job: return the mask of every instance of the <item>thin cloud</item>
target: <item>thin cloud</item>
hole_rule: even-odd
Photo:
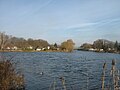
[[[101,26],[112,23],[120,22],[120,18],[116,18],[114,19],[110,19],[104,20],[97,22],[96,22],[98,26]]]
[[[46,7],[54,0],[48,0],[48,1],[40,6],[39,9],[38,9],[34,12],[32,13],[35,14],[41,10],[41,9]]]
[[[33,8],[36,8],[33,10],[32,8],[31,10],[25,11],[25,13],[23,13],[21,16],[22,18],[23,16],[27,16],[29,14],[29,15],[34,15],[41,11],[40,10],[48,6],[53,0],[48,0],[48,1],[42,4],[39,2],[38,3],[40,3],[40,5],[38,6],[36,5],[36,7],[33,7]],[[32,4],[31,7],[32,7]],[[37,3],[37,2],[36,2]]]
[[[113,19],[109,19],[96,22],[90,23],[84,23],[76,25],[75,25],[68,27],[67,26],[67,30],[77,30],[77,31],[89,28],[100,27],[107,24],[113,23],[120,22],[120,18],[117,18]]]
[[[74,25],[67,28],[68,29],[77,29],[87,27],[93,26],[97,24],[98,23],[81,23],[83,24]]]

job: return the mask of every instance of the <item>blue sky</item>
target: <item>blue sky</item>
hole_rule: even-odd
[[[7,35],[8,34],[19,37],[27,38],[31,38],[38,39],[38,38],[47,40],[50,43],[56,43],[54,42],[60,43],[68,39],[73,39],[77,46],[81,45],[83,43],[88,42],[90,43],[97,39],[106,39],[114,41],[118,40],[119,41],[120,41],[120,37],[119,39],[120,33],[120,0],[0,0],[0,31],[5,31]]]

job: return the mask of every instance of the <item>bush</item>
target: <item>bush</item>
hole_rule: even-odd
[[[15,70],[15,67],[14,67],[12,62],[8,60],[1,60],[0,58],[0,90],[25,90],[24,85],[24,76],[22,74],[18,74]]]

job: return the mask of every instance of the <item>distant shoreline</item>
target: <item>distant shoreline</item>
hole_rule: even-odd
[[[48,50],[42,51],[30,50],[0,50],[0,52],[67,52],[69,51],[57,50]]]
[[[86,51],[91,52],[104,53],[111,53],[120,54],[120,52],[111,52],[99,51],[94,51],[81,49],[75,49],[78,51]]]
[[[69,53],[71,52],[60,50],[51,50],[41,51],[29,50],[0,50],[0,52],[64,52]],[[95,52],[98,53],[109,53],[120,54],[120,52],[107,52],[101,51],[103,52],[99,51],[93,51],[80,49],[75,49],[75,50],[80,51]],[[74,50],[73,50],[73,51],[74,51]]]

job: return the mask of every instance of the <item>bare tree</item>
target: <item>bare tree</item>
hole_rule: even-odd
[[[64,41],[62,44],[61,42],[61,47],[64,51],[65,50],[69,52],[72,52],[74,48],[75,43],[74,43],[72,39],[68,39],[70,40]]]
[[[5,32],[0,32],[0,50],[4,49],[7,43],[9,42],[10,36],[6,35]]]

